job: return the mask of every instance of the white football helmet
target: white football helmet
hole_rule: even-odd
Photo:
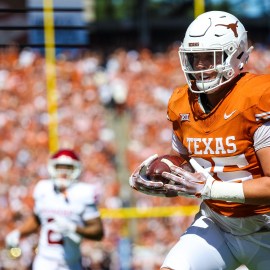
[[[82,171],[80,159],[74,151],[69,149],[61,149],[51,156],[48,163],[48,171],[50,175],[53,180],[56,187],[60,189],[63,188],[67,188],[73,183],[77,181]]]
[[[234,16],[226,12],[220,11],[211,11],[200,15],[191,23],[186,32],[183,42],[179,48],[179,55],[182,68],[191,91],[197,93],[212,93],[219,89],[220,86],[229,82],[239,74],[248,60],[250,52],[252,51],[253,47],[248,48],[247,32],[241,22]],[[202,64],[199,66],[194,65],[194,59],[199,59],[203,53],[206,53],[211,56],[212,63],[207,66]]]

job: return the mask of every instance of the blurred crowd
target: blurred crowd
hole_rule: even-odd
[[[144,207],[186,205],[197,205],[197,200],[178,198],[172,199],[146,196],[126,188],[127,195],[123,196],[123,187],[127,187],[128,178],[121,179],[119,171],[124,170],[130,173],[146,158],[154,153],[161,154],[170,149],[171,127],[166,118],[166,105],[174,87],[185,83],[178,56],[178,44],[174,44],[165,52],[159,53],[144,49],[138,51],[119,48],[105,58],[102,54],[90,51],[83,51],[75,57],[63,52],[57,56],[55,67],[58,117],[58,147],[71,147],[80,155],[84,168],[82,180],[94,184],[99,194],[99,208]],[[50,121],[46,72],[51,68],[44,56],[27,48],[20,50],[15,47],[0,49],[0,217],[1,226],[0,237],[0,269],[25,270],[30,269],[36,246],[38,235],[34,234],[21,241],[22,256],[14,259],[4,245],[4,237],[12,228],[28,215],[32,206],[29,199],[31,191],[37,181],[48,177],[47,164],[49,153],[49,126]],[[82,242],[85,269],[106,270],[130,269],[135,270],[158,270],[164,256],[192,220],[192,216],[175,216],[160,218],[147,218],[136,220],[104,218],[105,237],[102,243]],[[256,73],[270,73],[270,51],[262,47],[258,46],[251,56],[248,66],[249,70]],[[128,134],[117,133],[113,127],[125,118]],[[125,153],[118,153],[118,141],[124,144]],[[119,162],[119,154],[125,160],[126,169]],[[129,258],[126,254],[130,249]]]

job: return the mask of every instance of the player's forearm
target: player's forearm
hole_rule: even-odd
[[[255,179],[248,180],[238,183],[215,181],[211,182],[207,194],[210,199],[237,202],[248,204],[257,205],[270,205],[270,177],[263,177]]]
[[[79,234],[84,237],[88,239],[99,241],[102,240],[103,236],[104,236],[104,232],[101,219],[99,218],[87,222],[86,226],[80,227],[82,226],[77,226],[76,231]]]
[[[84,227],[77,227],[76,232],[82,236],[83,237],[89,239],[98,241],[102,240],[102,239],[104,235],[103,230],[98,229],[98,230],[94,228]]]
[[[257,204],[255,205],[262,204],[270,204],[270,177],[263,177],[255,179],[249,180],[243,182],[243,187],[245,199],[245,203],[248,204]]]
[[[17,228],[20,233],[20,236],[26,236],[36,231],[39,227],[39,223],[37,219],[34,215],[31,215],[29,218],[24,221],[22,225],[21,225]]]

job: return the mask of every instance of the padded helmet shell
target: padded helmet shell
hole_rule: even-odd
[[[78,156],[73,150],[67,149],[61,149],[54,154],[53,154],[49,160],[48,165],[48,171],[56,186],[59,187],[68,187],[73,183],[77,181],[82,171],[81,164],[80,160]],[[67,179],[59,179],[57,165],[70,166],[74,168],[70,171],[70,172]]]
[[[240,73],[247,61],[252,48],[248,49],[247,33],[241,22],[234,15],[221,11],[210,11],[199,16],[191,23],[186,32],[183,42],[179,48],[179,54],[182,68],[191,91],[197,93],[212,93],[219,89],[220,86],[230,81]],[[188,55],[191,53],[203,53],[205,52],[212,52],[214,58],[213,65],[208,69],[196,71],[190,62]],[[211,80],[204,80],[205,74],[212,71],[216,71],[217,73],[216,78]],[[218,52],[222,52],[222,63],[217,64],[215,59]],[[200,80],[194,78],[199,73],[201,78]]]

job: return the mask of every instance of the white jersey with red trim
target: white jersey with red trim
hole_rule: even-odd
[[[89,220],[101,216],[96,205],[95,190],[92,185],[80,182],[72,184],[66,191],[64,194],[56,190],[52,180],[41,180],[35,187],[33,192],[34,204],[34,213],[40,219],[41,227],[38,249],[38,254],[49,259],[62,261],[75,262],[79,260],[81,256],[80,251],[80,241],[78,242],[74,241],[68,237],[63,237],[61,234],[54,232],[53,227],[51,225],[54,217],[59,216],[67,218],[78,225],[83,225],[83,221]]]
[[[189,155],[195,159],[202,166],[213,175],[214,178],[221,181],[244,181],[263,176],[263,172],[257,159],[253,140],[256,130],[264,123],[270,120],[270,75],[256,75],[248,73],[244,73],[234,87],[219,103],[209,114],[205,113],[201,105],[198,94],[195,94],[188,90],[187,86],[175,89],[170,99],[168,106],[168,119],[173,122],[174,134],[187,150]],[[244,217],[262,214],[270,212],[270,205],[252,205],[235,203],[222,201],[206,200],[205,203],[213,210],[221,215],[235,217]]]

